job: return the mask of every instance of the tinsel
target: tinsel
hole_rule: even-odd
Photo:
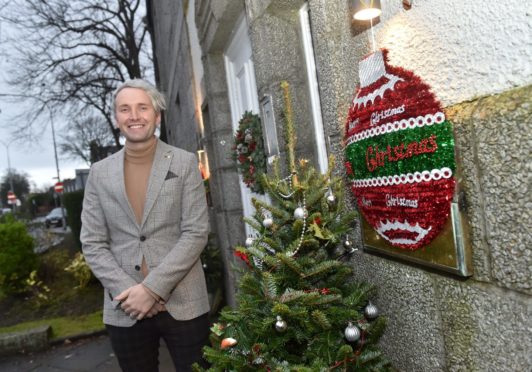
[[[359,141],[348,146],[346,150],[346,157],[349,161],[354,174],[353,179],[362,179],[366,178],[407,173],[417,171],[438,169],[444,166],[449,167],[454,171],[455,166],[454,157],[454,140],[450,123],[446,120],[444,123],[433,126],[406,130]],[[434,152],[426,152],[416,155],[414,150],[408,153],[408,145],[414,143],[419,144],[424,139],[429,139],[434,135],[437,147]],[[384,156],[383,166],[375,164],[376,155],[377,151],[386,152],[389,146],[391,150],[389,155]],[[398,157],[399,150],[404,154],[403,160]],[[430,149],[430,140],[426,147]]]

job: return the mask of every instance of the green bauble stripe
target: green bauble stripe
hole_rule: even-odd
[[[351,163],[354,174],[353,179],[361,179],[402,174],[425,170],[440,169],[444,167],[450,168],[454,174],[455,169],[454,150],[454,141],[451,123],[447,121],[439,124],[412,129],[407,129],[359,141],[346,147],[346,158]],[[428,152],[399,159],[395,152],[396,147],[400,153],[406,154],[408,145],[419,148],[422,141],[422,147],[429,151],[435,148],[434,141],[437,145],[435,152]],[[386,153],[390,145],[390,156]]]

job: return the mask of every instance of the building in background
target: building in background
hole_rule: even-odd
[[[388,320],[388,328],[382,340],[382,348],[398,369],[411,371],[484,370],[512,371],[529,369],[532,364],[532,280],[530,195],[526,159],[530,158],[532,108],[532,24],[526,2],[514,0],[504,2],[414,1],[411,10],[404,10],[401,0],[382,0],[382,14],[373,31],[377,46],[388,49],[391,64],[413,71],[427,82],[441,101],[454,125],[455,141],[462,166],[463,203],[471,237],[474,273],[469,279],[463,279],[360,251],[352,260],[356,276],[375,285],[379,291],[377,304]],[[239,178],[230,154],[235,128],[243,112],[250,110],[262,116],[269,155],[283,154],[282,101],[280,82],[286,80],[291,84],[298,139],[297,155],[311,160],[320,170],[325,171],[327,155],[335,155],[341,165],[343,157],[343,129],[349,105],[358,82],[358,62],[371,51],[371,33],[366,26],[353,21],[348,0],[202,0],[192,1],[148,0],[149,20],[152,33],[159,86],[166,93],[168,100],[164,133],[169,143],[198,154],[210,186],[211,224],[227,268],[233,261],[232,247],[243,242],[248,234],[241,217],[251,213],[250,199],[252,195]],[[229,303],[234,303],[235,277],[229,271],[226,276],[226,291]],[[339,165],[335,172],[344,172]]]

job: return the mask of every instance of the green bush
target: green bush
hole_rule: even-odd
[[[34,244],[33,239],[28,233],[25,224],[17,221],[11,216],[6,216],[0,224],[0,287],[4,293],[8,295],[23,292],[26,288],[26,280],[29,276],[31,272],[37,268],[37,257],[33,250]]]
[[[76,244],[79,249],[81,248],[80,236],[81,224],[81,216],[82,206],[84,194],[84,190],[79,190],[72,192],[66,193],[63,197],[63,204],[67,212],[67,222],[70,227],[75,240]]]

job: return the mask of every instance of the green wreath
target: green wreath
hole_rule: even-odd
[[[264,150],[261,122],[259,116],[250,112],[246,111],[243,115],[239,122],[239,126],[234,138],[234,145],[232,148],[232,158],[236,161],[238,170],[243,177],[243,181],[253,192],[263,194],[264,190],[259,180],[262,174],[266,173],[266,156]]]

